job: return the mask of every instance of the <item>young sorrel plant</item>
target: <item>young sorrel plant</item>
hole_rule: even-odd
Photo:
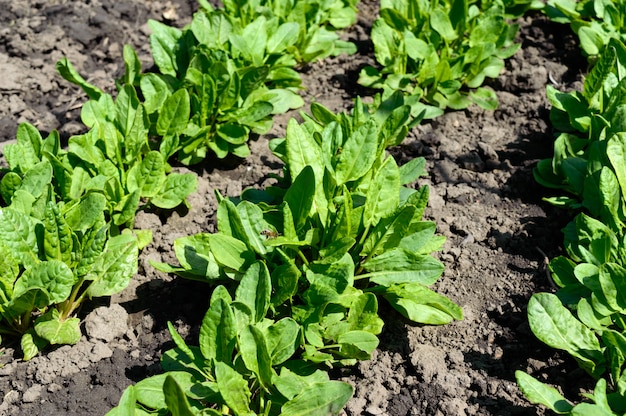
[[[406,134],[411,109],[403,104],[401,95],[396,94],[371,116],[358,99],[352,115],[335,115],[321,106],[312,104],[313,118],[303,115],[306,121],[300,126],[294,119],[289,122],[286,139],[272,141],[273,152],[285,162],[285,176],[278,187],[245,191],[240,200],[221,199],[217,215],[219,232],[215,234],[200,234],[176,240],[174,247],[181,266],[154,265],[161,270],[212,282],[229,279],[234,285],[255,261],[262,260],[267,264],[275,290],[271,300],[271,309],[274,313],[292,317],[304,328],[304,358],[311,361],[352,363],[356,359],[367,358],[376,345],[382,322],[377,315],[377,299],[384,299],[409,319],[419,323],[442,324],[461,318],[461,311],[454,303],[426,288],[440,276],[444,266],[428,254],[443,244],[443,238],[434,236],[435,224],[420,220],[428,198],[428,190],[425,186],[417,190],[403,187],[423,173],[424,160],[416,159],[400,168],[392,157],[385,154],[385,149],[402,141]]]
[[[244,53],[255,50],[255,44],[266,38],[266,31],[262,26],[267,22],[275,22],[271,25],[283,28],[279,32],[285,39],[291,39],[285,54],[301,63],[306,63],[332,56],[336,56],[344,53],[351,54],[356,52],[356,47],[353,43],[340,40],[336,30],[346,28],[355,24],[358,0],[306,0],[302,1],[286,0],[270,1],[266,0],[238,1],[223,1],[226,14],[237,20],[242,27],[255,26],[261,30],[253,33],[257,36],[246,37],[244,32],[239,40],[231,39],[232,44]],[[201,1],[204,7],[210,10],[211,6],[205,1]],[[263,19],[263,23],[258,24],[259,19]]]
[[[308,363],[292,358],[300,348],[301,326],[288,316],[277,321],[267,317],[271,303],[272,285],[268,270],[263,262],[257,262],[250,266],[241,278],[233,299],[224,286],[217,286],[212,295],[209,308],[200,327],[199,347],[188,347],[170,324],[169,329],[177,347],[163,354],[162,367],[166,372],[139,382],[125,391],[118,406],[110,411],[106,416],[127,416],[140,414],[233,415],[336,415],[351,397],[353,389],[349,384],[330,380],[325,372]]]
[[[293,69],[295,61],[287,56],[280,58],[292,43],[289,25],[278,26],[262,17],[249,27],[241,28],[228,16],[218,11],[200,11],[194,17],[192,23],[181,30],[155,21],[148,21],[153,32],[150,40],[153,58],[158,72],[142,73],[140,62],[131,46],[124,47],[125,76],[117,82],[120,93],[129,88],[135,89],[133,95],[141,97],[145,100],[142,104],[150,136],[157,142],[166,161],[175,153],[181,163],[189,165],[202,162],[210,149],[219,159],[231,154],[241,157],[249,156],[247,142],[251,133],[261,134],[267,132],[272,124],[272,116],[302,106],[303,101],[293,89],[301,84],[299,76]],[[66,79],[82,87],[92,99],[98,99],[101,94],[97,88],[87,83],[71,69],[67,61],[61,61],[57,68]],[[245,45],[245,39],[258,41],[253,45]]]
[[[624,299],[626,275],[626,210],[626,131],[622,116],[626,108],[623,91],[626,57],[626,48],[619,41],[611,40],[603,55],[585,80],[583,92],[559,93],[549,88],[548,95],[554,106],[551,115],[556,127],[567,132],[560,134],[556,141],[553,159],[540,163],[535,172],[539,182],[555,188],[565,189],[574,196],[547,199],[552,203],[574,209],[584,209],[564,230],[567,255],[554,258],[549,265],[553,279],[560,289],[556,294],[539,293],[533,296],[528,306],[529,323],[536,336],[550,346],[567,351],[592,376],[599,379],[593,394],[587,396],[593,403],[572,404],[553,388],[522,372],[516,374],[521,389],[532,402],[543,404],[559,414],[623,414],[626,410],[626,373],[624,367],[626,352],[626,303]],[[599,378],[607,372],[607,378]]]
[[[426,109],[426,119],[438,116],[444,108],[463,109],[473,102],[487,109],[496,109],[497,97],[493,91],[482,86],[486,77],[496,78],[504,67],[504,61],[518,50],[520,45],[512,43],[519,26],[507,23],[504,4],[499,0],[479,3],[472,0],[407,1],[383,0],[381,4],[380,18],[374,22],[371,36],[374,43],[376,59],[383,68],[366,67],[361,71],[359,83],[365,86],[383,90],[383,99],[395,91],[402,91],[408,96],[407,100],[413,107],[414,115]]]
[[[600,56],[611,39],[626,41],[626,0],[584,0],[580,1],[568,0],[548,0],[544,10],[549,17],[556,22],[569,24],[578,37],[582,51],[589,57]]]
[[[371,115],[358,98],[353,113],[336,115],[319,105],[312,104],[313,118],[303,114],[305,123],[289,122],[286,138],[272,141],[273,152],[287,164],[278,186],[262,190],[247,190],[238,200],[220,199],[217,216],[219,233],[188,236],[176,240],[174,249],[181,265],[153,264],[160,270],[212,283],[225,282],[216,288],[200,331],[200,348],[188,347],[170,326],[177,348],[165,354],[162,364],[167,373],[140,382],[125,392],[118,406],[109,415],[130,415],[135,410],[180,414],[225,414],[302,415],[337,414],[353,393],[346,383],[329,381],[320,366],[353,364],[360,359],[368,359],[376,346],[384,322],[378,315],[378,299],[384,299],[409,319],[420,323],[441,324],[462,318],[460,307],[425,287],[437,280],[444,266],[429,255],[443,243],[443,238],[434,236],[435,224],[420,220],[429,195],[426,186],[417,190],[402,186],[412,182],[423,173],[424,159],[416,159],[400,168],[384,149],[401,142],[407,133],[410,108],[404,105],[401,94],[395,94]]]
[[[184,164],[193,164],[203,160],[209,148],[221,159],[230,153],[240,157],[248,156],[249,150],[246,143],[251,132],[259,134],[267,132],[272,124],[272,116],[303,105],[302,99],[293,90],[280,87],[295,84],[290,65],[275,61],[268,64],[267,60],[280,55],[290,44],[290,33],[282,27],[259,20],[260,24],[239,30],[222,14],[217,12],[207,15],[202,11],[196,14],[192,23],[181,31],[154,21],[149,22],[152,29],[151,42],[155,63],[161,74],[146,74],[131,83],[138,84],[149,106],[150,119],[177,116],[172,121],[179,128],[159,131],[157,122],[157,134],[163,137],[164,146],[178,153],[178,159]],[[245,48],[237,53],[229,48],[234,39],[239,39],[238,47]],[[243,45],[244,39],[261,41],[253,45]],[[138,61],[133,57],[133,63],[126,65],[136,67]]]
[[[136,213],[143,201],[158,208],[171,209],[185,202],[186,197],[197,189],[197,177],[193,174],[170,173],[171,169],[167,161],[171,150],[162,145],[158,151],[151,148],[155,146],[149,139],[151,125],[147,108],[139,99],[134,88],[128,84],[122,87],[116,99],[85,82],[65,58],[56,65],[64,77],[80,85],[93,98],[82,107],[81,120],[90,129],[86,134],[70,137],[67,152],[62,152],[52,157],[60,187],[66,192],[70,180],[73,185],[68,191],[83,192],[93,186],[102,190],[107,198],[107,208],[114,225],[131,227]],[[176,129],[176,116],[181,114],[169,108],[168,118],[161,124],[167,124],[168,129]]]
[[[11,169],[5,170],[0,185],[0,193],[5,204],[0,210],[0,256],[2,263],[0,270],[0,335],[21,336],[21,345],[25,359],[30,359],[48,344],[72,344],[78,342],[81,335],[78,318],[72,317],[73,313],[86,298],[112,295],[124,289],[137,269],[138,239],[129,232],[111,236],[109,224],[105,216],[107,201],[101,179],[88,180],[79,174],[57,175],[58,169],[65,173],[58,161],[61,153],[58,133],[53,132],[44,141],[34,127],[24,124],[18,128],[17,143],[5,146],[5,153]]]

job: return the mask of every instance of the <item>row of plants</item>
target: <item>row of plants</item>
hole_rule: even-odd
[[[276,185],[228,199],[218,194],[217,231],[179,238],[173,246],[180,265],[153,264],[157,269],[216,285],[200,331],[199,347],[190,346],[169,326],[176,347],[162,356],[163,373],[128,388],[112,415],[157,414],[337,414],[353,393],[350,385],[329,379],[327,369],[370,358],[384,323],[378,312],[378,302],[386,302],[412,322],[441,325],[463,317],[459,306],[428,288],[441,274],[444,266],[430,255],[443,245],[443,237],[435,236],[435,224],[421,219],[428,200],[428,188],[411,186],[425,171],[421,157],[400,167],[385,150],[402,142],[411,127],[448,109],[462,109],[473,103],[492,110],[498,103],[492,90],[482,87],[485,77],[498,77],[505,60],[520,47],[512,42],[518,28],[505,22],[538,5],[530,1],[443,1],[384,2],[372,33],[379,69],[364,68],[359,82],[382,91],[369,106],[357,99],[351,113],[335,114],[314,102],[301,123],[290,120],[285,138],[270,141],[270,149],[286,165]],[[151,241],[150,231],[132,229],[137,209],[175,208],[197,187],[195,175],[173,173],[170,163],[197,164],[209,155],[247,157],[249,137],[269,131],[273,116],[301,106],[299,67],[320,58],[357,51],[353,44],[340,40],[335,30],[350,26],[356,20],[356,1],[226,1],[218,10],[203,0],[191,23],[180,30],[152,20],[150,43],[155,66],[145,73],[133,48],[124,47],[125,74],[117,82],[116,98],[84,80],[65,58],[56,65],[62,77],[81,87],[89,98],[80,113],[88,132],[71,138],[65,150],[56,131],[44,139],[31,125],[20,125],[16,144],[5,147],[9,169],[4,170],[0,190],[6,206],[0,210],[4,270],[0,278],[2,334],[20,334],[25,360],[34,357],[46,344],[75,343],[80,337],[79,321],[73,314],[85,299],[120,292],[136,271],[138,251]]]
[[[447,298],[426,288],[442,274],[443,265],[429,254],[440,247],[444,239],[435,235],[435,223],[421,220],[428,198],[428,188],[413,189],[406,187],[424,173],[424,159],[415,159],[399,168],[385,149],[404,140],[411,108],[403,104],[402,95],[396,94],[371,114],[358,99],[352,114],[334,114],[318,104],[312,106],[313,116],[303,115],[303,124],[290,120],[285,138],[269,142],[273,151],[286,165],[278,184],[263,190],[247,190],[237,199],[224,199],[218,194],[217,233],[203,233],[177,239],[174,247],[180,266],[153,264],[158,269],[217,285],[200,331],[199,348],[188,347],[174,331],[177,347],[165,354],[162,365],[166,373],[141,381],[128,389],[112,415],[128,415],[130,408],[149,413],[173,412],[172,402],[184,407],[189,414],[318,414],[336,414],[353,394],[350,384],[329,380],[325,369],[371,358],[384,322],[378,314],[378,304],[383,299],[411,321],[428,324],[444,324],[463,317],[461,309]]]
[[[81,120],[88,129],[87,133],[71,137],[65,149],[56,130],[44,139],[31,124],[19,126],[16,143],[5,146],[4,152],[8,167],[3,170],[0,186],[3,241],[0,245],[3,261],[0,283],[0,335],[7,337],[20,336],[25,360],[32,358],[48,344],[74,344],[80,339],[79,319],[74,316],[84,301],[94,297],[109,296],[124,289],[136,271],[139,250],[151,241],[151,230],[133,230],[134,216],[139,209],[173,209],[182,203],[197,187],[196,175],[173,173],[170,159],[187,165],[202,162],[210,149],[220,159],[231,153],[243,158],[250,153],[246,143],[251,133],[263,133],[271,128],[273,115],[301,106],[303,102],[297,93],[301,83],[296,64],[355,49],[354,45],[339,40],[334,28],[348,27],[356,18],[355,1],[313,2],[279,6],[273,2],[226,2],[226,10],[214,10],[206,1],[189,26],[180,30],[152,20],[151,48],[156,71],[144,73],[135,51],[129,46],[124,47],[125,74],[117,82],[116,98],[84,80],[66,58],[56,65],[61,76],[82,88],[90,100],[81,107]],[[250,38],[258,43],[248,45]]]
[[[549,202],[578,214],[564,229],[566,255],[550,260],[549,267],[552,278],[559,290],[555,293],[539,293],[532,296],[528,306],[528,319],[532,331],[541,341],[554,348],[566,351],[596,382],[593,392],[583,394],[587,401],[577,403],[569,401],[556,389],[521,371],[516,372],[518,385],[529,400],[547,407],[558,414],[585,415],[620,415],[626,413],[626,375],[624,368],[626,353],[625,297],[626,289],[626,230],[624,222],[626,218],[626,126],[623,121],[626,108],[626,47],[623,42],[624,2],[593,1],[573,2],[556,0],[548,2],[547,14],[557,21],[570,24],[579,37],[581,48],[589,57],[592,69],[585,78],[582,91],[561,92],[549,86],[546,93],[552,106],[550,117],[553,125],[559,133],[555,141],[553,158],[541,161],[533,172],[538,182],[548,187],[564,191],[568,194],[545,199]]]
[[[285,138],[270,141],[271,151],[286,164],[277,185],[263,190],[247,190],[238,198],[227,199],[218,194],[217,232],[178,238],[173,246],[180,265],[152,263],[159,270],[217,285],[200,330],[199,347],[188,346],[170,325],[176,347],[165,354],[161,363],[165,373],[141,381],[127,389],[111,415],[148,414],[336,414],[353,394],[350,384],[329,380],[326,369],[368,358],[377,345],[384,322],[378,315],[378,302],[385,301],[414,323],[443,324],[462,317],[462,310],[448,299],[427,288],[442,274],[443,265],[429,255],[443,244],[443,238],[434,236],[436,224],[420,220],[428,199],[428,188],[406,188],[424,173],[424,159],[416,159],[399,168],[386,149],[402,142],[410,128],[423,119],[441,114],[448,104],[440,100],[436,109],[421,95],[387,87],[370,107],[357,100],[352,113],[334,114],[316,103],[311,104],[312,115],[302,114],[303,124],[290,120]],[[498,26],[500,42],[512,47],[500,57],[508,57],[520,47],[511,43],[517,28],[506,28],[502,4],[494,2],[488,14],[494,18],[477,30],[484,35],[492,22]],[[472,86],[480,86],[486,75],[497,76],[504,65],[499,58],[496,69],[477,74]],[[478,48],[488,49],[479,58],[488,61],[497,39],[488,38]],[[475,53],[466,43],[449,47],[461,56]],[[476,15],[481,13],[475,4],[456,2]],[[455,75],[468,79],[469,65],[456,69]],[[469,37],[464,25],[458,27],[460,39]],[[454,90],[460,95],[461,83]]]

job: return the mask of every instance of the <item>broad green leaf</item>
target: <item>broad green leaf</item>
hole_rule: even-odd
[[[165,100],[160,110],[156,125],[156,130],[159,135],[166,136],[180,134],[186,128],[189,121],[191,111],[189,94],[187,90],[183,88],[175,92]]]
[[[455,30],[451,23],[450,18],[446,12],[440,8],[436,8],[433,10],[431,10],[430,17],[430,23],[433,29],[439,33],[446,41],[450,42],[456,39],[458,35]]]
[[[515,374],[518,385],[528,400],[535,404],[542,404],[558,414],[569,414],[573,408],[573,407],[555,388],[542,383],[533,377],[518,369]]]
[[[184,392],[180,386],[172,376],[168,375],[165,379],[163,386],[165,401],[168,410],[171,412],[172,416],[194,416],[198,414],[192,409]]]
[[[194,174],[188,173],[182,174],[174,173],[170,173],[163,184],[157,195],[151,198],[150,202],[155,206],[166,209],[173,209],[185,201],[186,197],[197,190],[197,178]]]
[[[144,98],[144,107],[147,113],[150,114],[160,111],[164,103],[171,94],[169,86],[161,77],[156,74],[150,73],[142,75],[140,82],[141,91]]]
[[[247,237],[248,243],[255,252],[260,255],[263,255],[268,251],[263,243],[264,240],[263,235],[270,227],[268,223],[264,220],[262,211],[258,205],[245,201],[243,201],[236,206],[242,226]],[[223,230],[221,226],[219,228],[222,232]]]
[[[103,194],[96,192],[89,192],[81,198],[81,200],[76,203],[66,205],[66,207],[63,211],[67,223],[73,231],[85,231],[93,226],[93,225],[100,217],[105,209],[107,202],[106,198]]]
[[[89,276],[89,280],[93,280],[87,290],[88,296],[93,297],[109,296],[119,292],[127,286],[131,279],[138,269],[138,251],[136,238],[131,235],[123,234],[110,238],[105,247],[104,251],[95,261],[92,271]]]
[[[498,105],[498,100],[496,95],[494,91],[488,88],[484,87],[480,87],[474,91],[470,92],[470,96],[474,102],[482,108],[488,110],[493,110],[497,109]]]
[[[266,50],[267,54],[282,53],[290,46],[294,45],[297,41],[300,30],[300,26],[294,22],[287,22],[280,25],[276,31],[270,36],[267,42]]]
[[[564,307],[555,295],[547,293],[539,293],[532,296],[528,305],[528,317],[531,330],[541,341],[554,348],[564,350],[583,361],[586,368],[592,371],[599,361],[603,360],[600,344],[593,331],[582,324]]]
[[[48,343],[46,340],[38,336],[35,332],[33,328],[32,328],[25,332],[22,336],[20,340],[20,346],[22,351],[24,355],[24,361],[28,361],[36,356]]]
[[[228,18],[228,15],[201,11],[194,15],[190,28],[196,38],[200,43],[214,47],[221,47],[224,43],[228,41],[229,36],[233,29],[232,25]]]
[[[19,265],[16,259],[11,254],[9,249],[0,242],[0,295],[8,299],[12,298],[14,285],[19,273]],[[0,301],[0,304],[5,303]]]
[[[115,122],[116,126],[123,136],[128,140],[131,133],[136,127],[136,123],[141,123],[142,114],[139,114],[140,102],[135,89],[132,85],[124,85],[120,91],[115,102]]]
[[[316,190],[316,180],[312,167],[308,165],[302,169],[285,194],[283,200],[288,204],[293,216],[294,223],[297,233],[305,226],[312,208]]]
[[[267,346],[271,359],[272,366],[277,366],[283,363],[292,357],[299,345],[300,326],[291,317],[286,317],[268,327],[265,331],[265,337],[267,342]]]
[[[249,307],[253,314],[254,322],[259,322],[264,319],[270,306],[271,288],[271,280],[269,272],[264,262],[257,261],[248,268],[240,281],[235,293],[235,300],[244,303]]]
[[[47,184],[51,183],[53,175],[51,163],[45,160],[38,163],[31,167],[25,174],[21,183],[20,189],[26,191],[36,198],[39,198],[45,189]]]
[[[201,352],[206,360],[210,360],[214,359],[223,362],[231,362],[232,355],[236,340],[236,328],[234,316],[232,309],[227,301],[221,298],[212,301],[210,306],[202,322],[199,338]]]
[[[382,218],[392,213],[397,207],[399,203],[400,173],[393,157],[388,157],[383,163],[372,179],[367,192],[365,206],[363,216],[364,225],[376,224]]]
[[[154,197],[160,190],[166,180],[165,167],[165,161],[160,153],[156,151],[151,151],[144,156],[140,164],[135,165],[128,171],[127,182],[127,186],[128,192],[133,192],[138,189],[140,192],[141,197]]]
[[[64,302],[69,296],[73,286],[76,283],[77,279],[67,265],[59,260],[50,260],[43,262],[39,262],[26,270],[15,283],[14,292],[15,297],[28,291],[33,288],[39,288],[44,290],[49,294],[49,304]]]
[[[378,155],[377,153],[378,145],[378,127],[374,121],[370,120],[361,126],[347,139],[339,156],[335,172],[335,177],[337,182],[337,186],[341,186],[346,183],[359,179],[365,175],[371,168]]]
[[[614,135],[607,140],[607,144],[606,153],[614,170],[621,189],[622,200],[626,200],[626,134],[619,134]]]
[[[411,220],[415,217],[416,211],[415,207],[411,205],[406,205],[392,217],[383,219],[379,221],[369,234],[363,245],[360,255],[370,257],[374,255],[382,254],[386,251],[397,248],[406,235],[408,230],[411,226]]]
[[[176,76],[176,71],[178,67],[176,60],[176,54],[179,40],[182,36],[182,32],[176,28],[168,26],[155,20],[149,20],[148,23],[152,32],[150,39],[151,49],[154,61],[162,73],[167,75]]]
[[[10,205],[13,197],[16,191],[20,189],[22,183],[22,179],[20,175],[14,172],[7,172],[3,177],[0,183],[0,193],[6,205]]]
[[[279,376],[274,377],[273,382],[280,393],[288,399],[292,399],[306,388],[312,384],[328,382],[329,378],[327,373],[314,367],[301,369],[293,365],[288,367],[286,366],[281,367]],[[296,363],[298,362],[292,361],[290,363]]]
[[[57,309],[52,308],[42,316],[38,317],[34,324],[35,331],[38,336],[46,340],[51,344],[68,344],[72,345],[77,343],[81,339],[80,319],[75,317],[71,318],[62,319]]]
[[[252,325],[248,325],[238,332],[238,339],[239,353],[247,368],[256,375],[261,386],[269,390],[271,382],[273,372],[271,368],[272,364],[268,349],[267,343],[261,330]]]
[[[135,51],[132,46],[126,44],[123,48],[123,55],[125,66],[125,73],[123,79],[123,84],[135,85],[137,79],[141,74],[141,63]]]
[[[135,388],[131,385],[125,389],[123,393],[117,406],[112,409],[105,414],[105,416],[139,416],[135,411],[137,400]]]
[[[57,259],[69,265],[72,259],[73,244],[72,232],[64,218],[61,214],[57,205],[50,201],[46,208],[44,223],[44,250],[47,260]]]
[[[254,253],[241,241],[230,236],[220,233],[216,234],[211,234],[208,236],[212,252],[217,262],[222,266],[243,274],[255,259]]]
[[[339,353],[346,358],[356,358],[360,360],[366,360],[371,358],[371,353],[377,348],[379,341],[375,334],[365,331],[359,330],[353,330],[340,335],[337,339],[337,343],[339,344]]]
[[[139,208],[140,196],[140,189],[135,189],[135,190],[122,196],[122,197],[117,203],[114,208],[114,212],[112,216],[113,222],[116,225],[125,225],[130,226],[134,220],[135,215]]]
[[[426,169],[425,171],[426,162],[423,157],[419,157],[413,159],[407,163],[399,167],[400,177],[400,181],[401,185],[406,185],[412,183],[420,177],[426,175]]]
[[[308,416],[331,415],[338,414],[352,396],[353,392],[352,386],[346,383],[338,381],[328,381],[321,383],[314,383],[304,388],[303,391],[283,405],[280,412],[284,416]]]
[[[26,290],[19,294],[16,289],[8,305],[3,312],[3,315],[9,319],[15,319],[24,314],[31,314],[36,309],[42,309],[51,304],[48,293],[45,289],[38,288],[27,288]]]
[[[136,398],[139,403],[156,410],[166,409],[167,407],[164,390],[164,383],[167,378],[171,378],[183,385],[191,385],[195,380],[192,374],[188,372],[178,371],[170,371],[164,374],[160,374],[140,380],[134,387]]]
[[[188,273],[208,279],[216,279],[220,278],[220,271],[215,259],[210,250],[209,239],[208,234],[202,233],[179,238],[174,241],[174,250],[177,258],[184,270]],[[162,270],[159,266],[157,269]]]
[[[307,133],[302,126],[299,125],[295,119],[291,119],[288,124],[287,128],[286,151],[287,163],[289,170],[290,178],[296,178],[306,166],[310,166],[314,174],[316,191],[313,210],[319,214],[321,222],[325,222],[327,215],[327,203],[323,189],[324,165],[320,147],[312,136]]]
[[[373,334],[380,334],[384,324],[383,320],[378,315],[378,302],[376,296],[371,293],[362,293],[355,302],[353,302],[348,313],[347,320],[351,330],[357,330],[366,331]]]
[[[444,265],[434,258],[428,255],[420,255],[404,249],[398,248],[384,253],[369,260],[362,265],[368,271],[369,281],[385,286],[395,283],[406,283],[413,282],[422,284],[428,286],[434,283],[441,275],[444,269]]]
[[[226,405],[237,415],[248,415],[250,412],[250,406],[251,394],[249,386],[241,374],[224,362],[219,361],[215,363],[215,377],[219,391]]]
[[[440,295],[424,286],[416,283],[407,283],[403,284],[393,284],[387,287],[381,286],[371,290],[376,293],[381,293],[390,303],[393,307],[406,317],[414,322],[434,325],[447,324],[454,320],[461,320],[463,317],[461,308],[455,304],[445,296]]]
[[[0,239],[11,251],[11,255],[18,261],[26,266],[32,266],[38,262],[38,248],[35,230],[35,225],[31,218],[20,212],[5,208],[0,210]]]
[[[248,128],[237,123],[225,123],[217,126],[216,134],[224,140],[229,143],[233,145],[239,145],[243,144],[248,141],[249,136],[249,132]]]

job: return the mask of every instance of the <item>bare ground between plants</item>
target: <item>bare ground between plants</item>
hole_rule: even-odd
[[[463,307],[466,319],[443,327],[408,326],[391,308],[381,307],[386,324],[379,347],[372,359],[355,367],[335,371],[333,375],[355,385],[355,395],[344,411],[349,415],[529,415],[544,414],[527,403],[515,385],[514,370],[521,369],[571,387],[576,394],[578,374],[575,365],[536,341],[526,324],[525,305],[532,292],[551,289],[544,268],[544,253],[552,258],[560,252],[562,237],[560,230],[568,218],[540,201],[547,192],[532,181],[532,168],[537,160],[550,156],[552,139],[544,87],[551,82],[568,89],[579,80],[585,64],[566,29],[537,15],[520,20],[522,49],[507,63],[505,72],[490,84],[498,93],[500,108],[492,113],[475,108],[449,114],[415,129],[404,144],[392,150],[401,163],[422,155],[428,159],[429,176],[418,183],[432,186],[428,214],[448,240],[439,256],[447,268],[436,288]],[[208,305],[209,286],[158,273],[147,261],[173,261],[172,244],[177,237],[214,229],[215,189],[228,196],[237,196],[245,187],[269,184],[268,174],[280,170],[280,165],[267,149],[267,138],[281,135],[291,114],[277,119],[272,134],[252,142],[252,156],[242,162],[209,160],[193,170],[200,176],[198,193],[190,197],[190,208],[170,213],[140,212],[136,227],[153,229],[154,241],[140,255],[140,273],[122,294],[87,305],[81,313],[85,335],[77,345],[60,347],[24,363],[10,343],[0,360],[0,415],[101,415],[116,404],[125,386],[158,372],[160,354],[173,346],[165,325],[171,320],[192,345],[196,340],[198,325]],[[149,67],[147,18],[155,18],[180,27],[190,20],[196,1],[137,0],[74,2],[63,0],[0,1],[0,143],[13,139],[18,122],[29,121],[43,131],[59,129],[64,138],[81,131],[79,108],[86,98],[56,75],[54,62],[66,55],[89,81],[112,91],[114,78],[122,74],[122,44],[129,43],[137,48],[145,67]],[[335,111],[350,109],[354,96],[368,93],[355,84],[360,67],[374,62],[368,32],[378,8],[375,1],[363,1],[358,25],[346,35],[360,46],[356,56],[335,58],[303,68],[305,101],[317,100]]]

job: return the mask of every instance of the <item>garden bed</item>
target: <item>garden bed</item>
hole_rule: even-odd
[[[532,292],[552,290],[545,269],[545,257],[560,255],[561,229],[569,219],[540,200],[548,192],[533,181],[532,168],[538,160],[552,155],[552,136],[544,87],[556,82],[561,90],[573,89],[587,68],[569,31],[537,14],[522,18],[519,39],[523,47],[508,61],[502,75],[490,83],[500,102],[497,111],[486,111],[474,106],[464,111],[452,112],[415,128],[403,144],[391,150],[400,164],[419,156],[426,156],[428,176],[418,182],[432,187],[426,216],[448,240],[438,257],[447,268],[435,288],[463,308],[464,320],[440,327],[408,325],[397,312],[383,306],[381,312],[386,324],[373,359],[332,373],[335,377],[355,385],[355,394],[344,410],[348,415],[533,415],[542,412],[526,401],[516,385],[513,371],[520,369],[540,377],[544,369],[552,382],[564,385],[580,372],[571,358],[562,356],[537,341],[527,325],[525,307]],[[153,242],[141,252],[139,273],[121,294],[88,303],[80,313],[84,335],[78,344],[49,350],[25,363],[10,343],[0,359],[0,415],[99,415],[116,405],[125,387],[160,371],[159,356],[173,345],[165,324],[171,320],[190,344],[196,343],[198,326],[208,306],[210,286],[181,279],[156,271],[148,261],[175,262],[171,247],[176,238],[215,229],[216,189],[226,196],[237,196],[247,187],[261,187],[273,181],[269,175],[280,171],[281,164],[267,149],[268,138],[283,136],[288,119],[298,114],[276,117],[273,131],[250,142],[252,155],[244,160],[210,158],[191,170],[200,176],[198,192],[189,198],[189,207],[170,213],[140,211],[134,226],[154,230]],[[13,141],[18,122],[28,121],[42,131],[59,130],[63,139],[83,131],[78,112],[86,97],[56,74],[54,63],[65,55],[91,83],[112,92],[114,79],[123,74],[122,48],[127,42],[135,47],[145,66],[149,68],[148,17],[181,27],[189,21],[196,6],[194,1],[127,0],[123,1],[96,0],[87,3],[41,0],[0,2],[0,142]],[[357,55],[332,58],[302,68],[305,102],[318,101],[334,111],[348,110],[356,96],[370,93],[356,84],[360,68],[375,63],[368,32],[377,13],[377,2],[363,0],[358,23],[346,35],[360,47]]]

